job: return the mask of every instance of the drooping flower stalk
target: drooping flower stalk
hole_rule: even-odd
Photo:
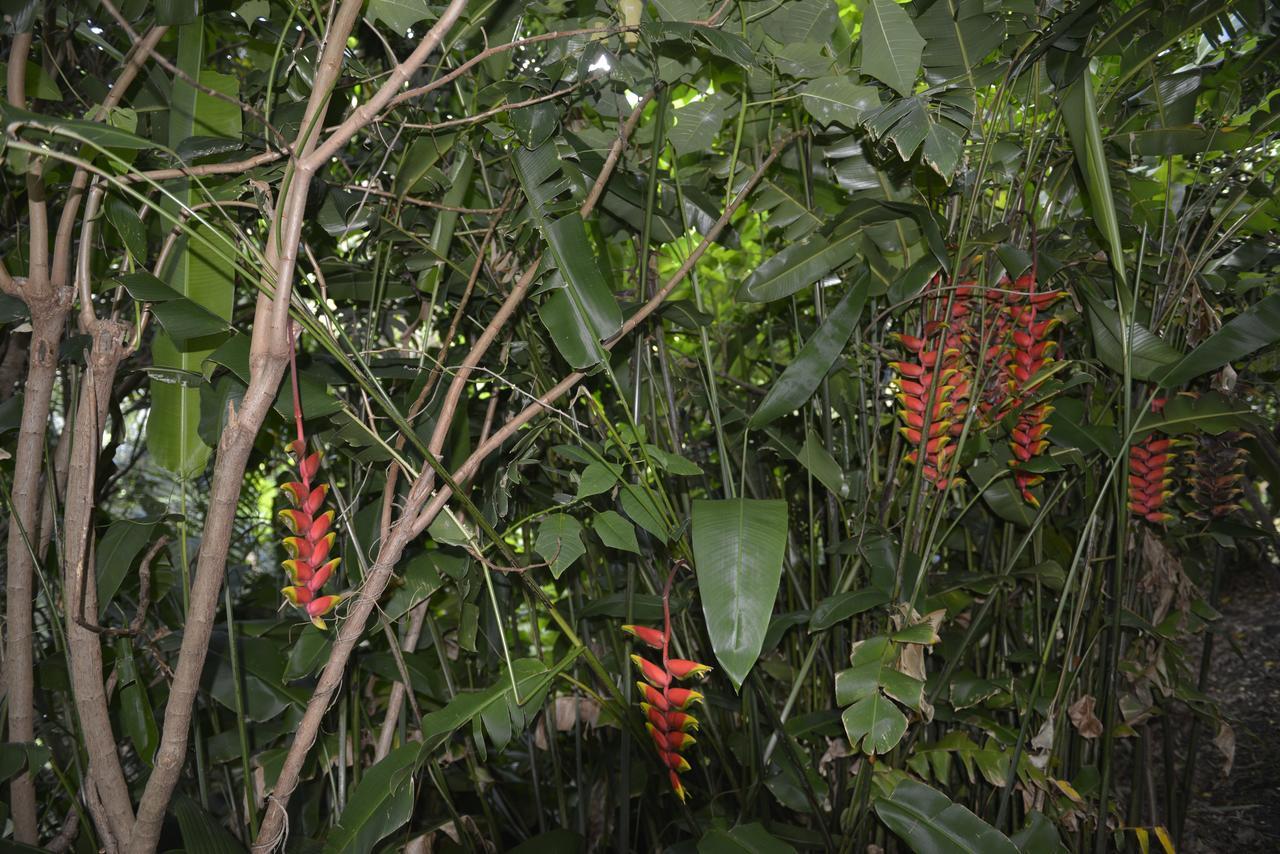
[[[294,507],[279,512],[291,534],[282,541],[290,556],[283,565],[291,583],[281,591],[293,605],[304,611],[312,623],[322,630],[327,628],[324,618],[340,602],[341,595],[322,595],[321,591],[340,563],[340,557],[330,557],[337,534],[331,529],[334,518],[334,510],[322,510],[329,485],[315,483],[321,460],[319,452],[306,453],[307,444],[304,431],[296,364],[296,336],[290,335],[290,362],[294,415],[297,438],[286,447],[296,460],[298,479],[282,486]]]
[[[670,594],[675,575],[686,563],[680,559],[673,564],[663,591],[664,624],[662,629],[635,625],[625,625],[621,628],[652,649],[661,650],[661,664],[635,654],[632,659],[645,680],[637,683],[641,694],[640,706],[645,718],[645,726],[658,752],[660,761],[667,770],[672,789],[682,801],[688,796],[679,775],[691,767],[681,753],[696,741],[689,731],[698,729],[698,720],[687,711],[692,704],[704,699],[698,691],[674,686],[676,682],[684,679],[705,677],[712,669],[706,665],[688,660],[671,658],[669,654],[671,637]]]
[[[1042,317],[1042,312],[1066,294],[1062,291],[1037,292],[1035,276],[1032,271],[1007,284],[1004,298],[1008,333],[1002,357],[998,361],[1001,367],[1007,395],[995,408],[1001,418],[1005,412],[1016,412],[1016,421],[1011,429],[1010,446],[1015,483],[1024,500],[1036,507],[1040,504],[1030,489],[1043,481],[1042,475],[1025,470],[1024,465],[1045,451],[1050,427],[1047,419],[1054,407],[1044,402],[1032,403],[1041,384],[1047,376],[1046,369],[1053,364],[1057,343],[1048,337],[1059,321],[1053,317]]]
[[[1160,524],[1170,521],[1175,517],[1163,509],[1174,493],[1173,484],[1173,468],[1176,446],[1172,439],[1151,434],[1129,449],[1128,506],[1131,512],[1151,523]],[[1152,412],[1162,412],[1166,399],[1156,398],[1151,404]]]
[[[1240,509],[1239,500],[1242,494],[1241,484],[1247,452],[1240,444],[1249,435],[1238,431],[1232,431],[1216,436],[1206,434],[1199,436],[1195,447],[1188,456],[1188,480],[1193,508],[1190,516],[1203,521],[1222,518]]]
[[[961,435],[968,410],[972,379],[972,364],[967,356],[972,346],[972,330],[968,319],[973,282],[964,282],[946,292],[940,290],[941,279],[935,276],[925,301],[927,317],[921,338],[901,333],[896,336],[912,358],[890,363],[897,375],[899,416],[903,422],[899,429],[911,448],[904,459],[920,465],[925,479],[944,490],[955,478],[950,472],[955,446],[950,442]]]

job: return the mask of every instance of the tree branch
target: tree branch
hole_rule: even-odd
[[[265,266],[268,272],[263,291],[272,290],[272,296],[259,295],[250,350],[250,381],[238,412],[233,410],[220,439],[206,522],[180,651],[154,769],[144,792],[128,851],[150,851],[156,846],[165,812],[185,759],[188,733],[204,660],[219,603],[234,518],[244,472],[256,437],[270,409],[285,368],[288,352],[288,313],[311,176],[369,120],[348,120],[323,146],[315,147],[316,133],[341,70],[347,39],[359,17],[363,0],[342,0],[327,30],[310,97],[294,148],[297,157],[265,246]],[[394,86],[422,63],[461,14],[465,0],[453,0],[408,61],[393,72],[386,86]],[[271,829],[271,811],[262,825],[264,833]],[[280,832],[279,818],[272,834]],[[373,101],[385,95],[381,89]]]
[[[94,486],[98,455],[114,378],[124,353],[128,327],[109,321],[93,321],[91,348],[81,390],[74,431],[65,441],[73,441],[64,518],[65,545],[63,572],[64,605],[73,697],[89,762],[89,774],[97,787],[110,834],[115,839],[128,839],[134,820],[129,790],[117,752],[103,676],[103,659],[98,635],[82,625],[78,619],[83,613],[96,622],[98,607],[96,582],[90,564]]]

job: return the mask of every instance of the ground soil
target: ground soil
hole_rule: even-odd
[[[1215,641],[1208,688],[1234,729],[1236,744],[1234,765],[1229,775],[1223,776],[1224,756],[1212,743],[1213,732],[1202,733],[1196,774],[1184,832],[1182,854],[1205,854],[1221,852],[1280,852],[1280,572],[1275,567],[1228,568],[1224,578],[1219,608],[1224,630]]]

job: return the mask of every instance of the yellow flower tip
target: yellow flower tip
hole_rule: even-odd
[[[316,616],[311,618],[311,623],[317,628],[322,631],[327,631],[327,624],[324,619],[318,616]]]
[[[282,589],[281,592],[294,606],[300,606],[299,594],[299,588],[295,586],[291,586]]]

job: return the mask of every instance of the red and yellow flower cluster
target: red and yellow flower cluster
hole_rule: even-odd
[[[1175,518],[1163,509],[1174,493],[1173,487],[1174,443],[1172,439],[1151,434],[1129,449],[1128,506],[1131,512],[1149,522],[1160,524]],[[1163,397],[1152,401],[1152,412],[1161,412],[1166,401]]]
[[[1034,275],[1026,274],[1013,281],[1002,280],[1000,288],[988,292],[988,305],[1000,305],[996,327],[1000,336],[991,347],[996,367],[992,399],[996,421],[1011,412],[1016,414],[1016,421],[1011,429],[1010,447],[1016,485],[1025,501],[1037,507],[1039,502],[1030,489],[1043,481],[1043,476],[1021,469],[1023,465],[1047,450],[1050,425],[1047,420],[1054,407],[1044,402],[1034,402],[1037,390],[1047,376],[1046,369],[1053,364],[1057,343],[1048,337],[1059,321],[1055,318],[1042,316],[1045,311],[1065,295],[1063,291],[1037,292]]]
[[[664,622],[663,629],[628,624],[622,628],[650,648],[661,652],[661,664],[635,654],[631,657],[644,678],[638,685],[641,695],[640,705],[645,717],[645,726],[656,748],[662,765],[667,769],[671,788],[682,801],[688,796],[679,775],[691,769],[682,752],[696,741],[689,731],[698,729],[698,720],[687,711],[692,704],[704,699],[699,692],[674,685],[679,680],[705,677],[712,668],[697,662],[669,657],[671,626],[669,598],[672,582],[678,569],[687,564],[678,560],[672,569],[663,592]]]
[[[1026,502],[1038,504],[1031,490],[1043,477],[1020,468],[1047,448],[1051,405],[1033,402],[1053,360],[1056,343],[1048,337],[1059,321],[1044,314],[1066,292],[1060,291],[1037,292],[1033,273],[1011,281],[1006,277],[985,292],[981,305],[975,303],[976,282],[965,280],[946,290],[936,276],[926,294],[923,336],[896,335],[911,357],[891,364],[897,375],[900,429],[911,448],[906,461],[921,464],[924,478],[942,489],[956,479],[951,470],[956,447],[952,442],[962,434],[972,397],[977,406],[980,425],[990,428],[1012,414],[1010,447],[1017,486]],[[975,389],[975,376],[982,380]]]
[[[950,470],[955,448],[951,441],[961,435],[968,410],[972,379],[972,363],[968,357],[972,342],[972,332],[969,319],[973,283],[964,283],[947,291],[940,291],[940,279],[935,276],[925,303],[927,315],[922,338],[900,333],[896,336],[912,358],[890,364],[897,374],[899,416],[904,423],[898,428],[912,449],[905,457],[908,462],[920,464],[925,479],[944,489],[955,479]]]
[[[334,518],[334,510],[321,511],[329,488],[327,484],[312,485],[320,466],[320,453],[305,454],[305,442],[301,438],[288,446],[297,460],[299,480],[284,484],[283,488],[295,507],[279,511],[292,535],[282,541],[290,556],[283,564],[292,584],[281,591],[294,606],[304,610],[312,623],[322,630],[326,628],[324,618],[341,599],[341,595],[319,595],[340,562],[340,557],[330,557],[337,534],[330,529]]]

